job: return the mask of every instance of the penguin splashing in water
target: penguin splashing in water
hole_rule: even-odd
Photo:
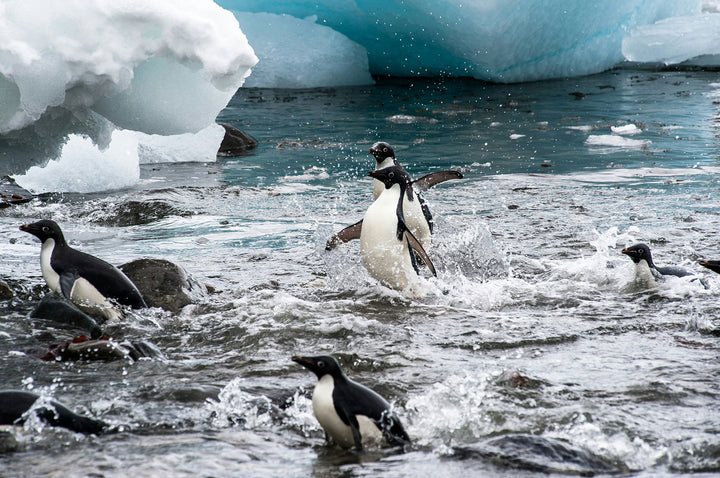
[[[419,202],[413,190],[411,178],[400,165],[394,165],[380,170],[371,171],[368,175],[382,182],[384,189],[376,201],[371,204],[363,219],[363,225],[360,236],[360,244],[362,261],[371,276],[389,288],[400,291],[409,291],[414,297],[423,295],[417,288],[417,279],[419,272],[415,254],[425,263],[433,275],[437,275],[433,264],[422,245],[410,230],[406,222],[404,202]]]

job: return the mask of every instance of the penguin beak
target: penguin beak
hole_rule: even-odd
[[[632,256],[634,253],[635,252],[628,249],[624,249],[620,252],[625,255]]]
[[[307,368],[311,367],[314,363],[312,361],[304,357],[300,356],[292,356],[291,360]]]
[[[368,172],[367,176],[373,177],[373,178],[381,180],[384,177],[383,174],[376,170]]]

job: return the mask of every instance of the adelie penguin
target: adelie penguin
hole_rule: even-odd
[[[635,277],[637,281],[641,281],[647,284],[652,284],[658,281],[663,281],[665,276],[684,277],[693,275],[693,273],[686,269],[678,266],[673,266],[659,267],[654,263],[650,249],[647,244],[641,243],[633,245],[622,250],[622,254],[629,256],[635,264]]]
[[[432,215],[425,201],[419,193],[425,191],[433,186],[449,180],[464,178],[460,172],[451,170],[431,173],[415,181],[410,180],[416,193],[413,199],[404,204],[404,213],[408,227],[426,249],[430,247],[431,235],[434,225]],[[380,170],[390,166],[399,165],[392,147],[387,142],[377,142],[368,150],[376,160],[376,170]],[[326,245],[326,250],[331,250],[341,243],[360,238],[363,220],[345,228],[329,239]],[[384,184],[376,179],[373,183],[373,199],[377,200],[384,189]]]
[[[125,274],[112,265],[100,259],[72,248],[68,245],[58,224],[50,220],[41,220],[37,222],[20,226],[20,230],[36,236],[42,243],[40,260],[42,274],[48,286],[90,313],[98,314],[109,320],[115,320],[121,318],[121,313],[112,302],[135,308],[146,308],[146,303],[136,287]]]
[[[410,443],[410,439],[399,419],[385,399],[372,390],[352,380],[346,376],[335,358],[331,356],[293,356],[292,360],[313,372],[319,378],[312,395],[313,411],[318,421],[329,437],[338,445],[344,448],[354,448],[361,451],[364,446],[381,445],[383,440],[392,446],[403,446]]]
[[[391,289],[406,292],[413,296],[421,296],[422,292],[416,288],[419,271],[416,259],[416,255],[423,261],[433,275],[437,275],[433,264],[422,245],[407,226],[404,214],[404,203],[412,199],[414,194],[410,177],[401,166],[395,165],[384,169],[368,172],[369,176],[381,181],[385,188],[376,201],[371,204],[364,217],[360,238],[360,245],[362,262],[372,277]]]

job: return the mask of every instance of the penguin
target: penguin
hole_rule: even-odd
[[[143,308],[147,306],[139,291],[126,275],[115,267],[100,259],[72,248],[68,245],[58,224],[50,220],[41,220],[37,222],[20,226],[20,230],[36,236],[42,243],[40,263],[43,277],[49,287],[90,313],[97,313],[109,320],[115,320],[121,318],[121,313],[110,301],[135,308]]]
[[[79,415],[57,401],[51,401],[46,405],[38,406],[34,411],[39,418],[50,425],[66,428],[79,433],[92,434],[99,434],[108,430],[109,425],[103,421]],[[22,425],[27,418],[27,412],[31,409],[40,396],[31,392],[16,390],[1,390],[0,395],[0,425]]]
[[[462,179],[463,175],[457,171],[448,170],[430,173],[415,181],[411,181],[415,190],[417,201],[413,200],[405,204],[405,213],[407,225],[426,250],[430,247],[430,238],[433,231],[434,222],[428,205],[419,193],[424,191],[437,184],[453,179]],[[392,147],[387,142],[377,142],[368,150],[376,160],[376,171],[390,166],[399,165]],[[359,239],[362,226],[362,220],[343,229],[328,240],[326,246],[326,250],[331,250],[341,244],[354,239]],[[373,182],[373,200],[377,200],[384,189],[384,184],[376,178]]]
[[[699,264],[715,272],[720,274],[720,260],[700,260]]]
[[[318,381],[312,394],[313,411],[318,421],[327,434],[335,443],[344,448],[354,447],[359,451],[363,450],[364,445],[381,445],[383,437],[390,446],[403,446],[410,443],[410,439],[399,419],[387,401],[377,393],[347,377],[334,357],[330,356],[293,356],[292,360],[316,374]]]
[[[628,255],[632,259],[636,266],[635,275],[636,279],[650,284],[664,280],[665,276],[685,277],[693,275],[691,272],[684,268],[676,266],[660,267],[656,266],[653,261],[650,249],[647,244],[641,243],[629,247],[622,250],[622,254]]]
[[[369,172],[368,175],[381,181],[385,188],[377,200],[372,203],[364,216],[360,239],[362,261],[371,276],[389,288],[404,291],[414,284],[419,272],[415,254],[425,263],[433,275],[437,275],[433,264],[422,245],[407,226],[404,213],[404,202],[416,199],[409,176],[399,164]],[[411,290],[412,295],[418,295],[416,290]]]

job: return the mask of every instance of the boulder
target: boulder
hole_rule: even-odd
[[[248,134],[230,125],[221,123],[220,125],[225,128],[225,135],[217,153],[217,157],[233,157],[240,156],[258,146],[258,141]]]
[[[45,295],[30,315],[33,318],[37,318],[50,320],[79,328],[84,331],[90,333],[91,338],[97,338],[102,335],[102,331],[96,320],[81,310],[74,304],[66,299],[61,295],[55,292],[52,292]]]
[[[190,277],[183,268],[167,260],[146,258],[137,260],[124,264],[119,267],[130,279],[136,285],[149,307],[159,307],[173,313],[179,313],[184,306],[197,302],[207,294],[207,288]]]

